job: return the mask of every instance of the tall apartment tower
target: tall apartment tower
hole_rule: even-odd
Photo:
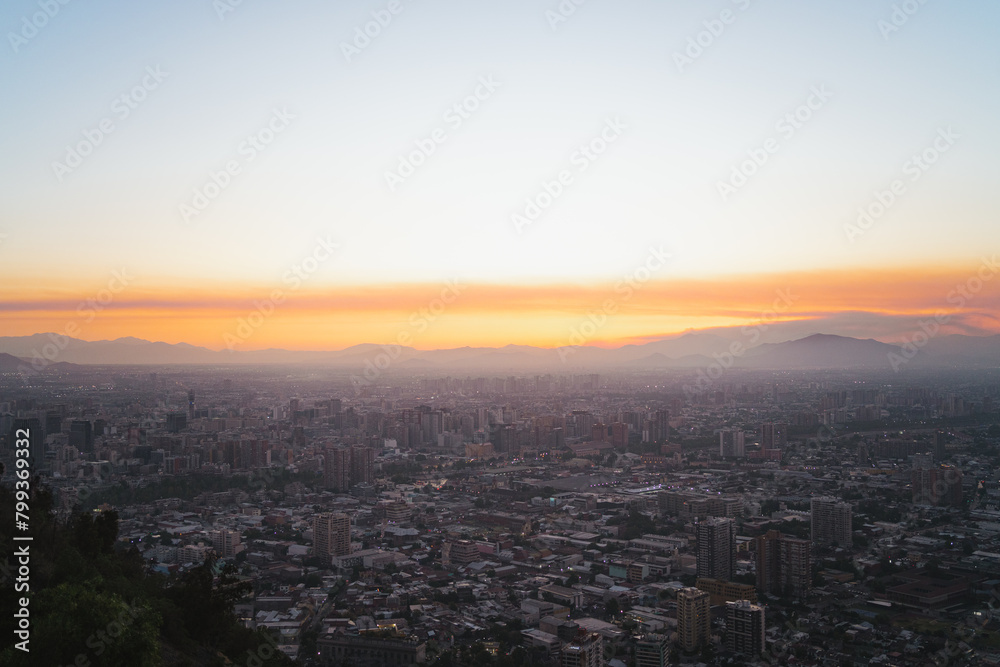
[[[939,430],[935,432],[935,436],[934,459],[939,462],[945,460],[947,457],[946,442],[946,435],[944,431]]]
[[[784,449],[787,444],[788,426],[786,423],[774,422],[770,422],[761,424],[760,435],[760,442],[762,450],[780,449]]]
[[[350,518],[347,514],[335,513],[322,513],[315,516],[313,522],[314,553],[317,557],[328,559],[334,556],[341,556],[351,553],[350,530]]]
[[[591,427],[591,437],[594,442],[603,442],[607,441],[607,425],[602,422],[598,422]]]
[[[963,502],[963,493],[962,486],[963,474],[960,469],[947,465],[931,466],[921,468],[914,468],[911,473],[912,503],[919,504],[941,506],[961,507]]]
[[[615,422],[611,424],[611,442],[613,446],[618,449],[625,449],[628,444],[628,425],[621,422]]]
[[[328,447],[324,452],[324,482],[326,487],[334,492],[346,493],[350,488],[351,466],[351,449],[344,447]]]
[[[698,523],[696,528],[697,544],[697,576],[727,581],[731,581],[735,570],[735,552],[736,548],[735,529],[735,522],[731,519],[716,517]]]
[[[240,546],[240,532],[224,528],[222,529],[210,531],[209,536],[214,549],[219,556],[226,558],[235,556]]]
[[[91,422],[87,420],[72,420],[69,435],[69,445],[82,452],[92,452],[94,444],[94,436]],[[41,437],[40,426],[38,427],[39,437]]]
[[[743,458],[745,455],[745,436],[743,431],[739,430],[726,429],[719,432],[720,442],[720,456],[724,458]]]
[[[660,634],[650,634],[639,638],[636,644],[636,667],[668,667],[669,661],[670,648],[668,636]]]
[[[779,531],[773,530],[756,538],[756,552],[757,588],[759,592],[777,595],[785,595],[804,600],[812,585],[811,556],[811,542],[781,534]]]
[[[709,643],[710,638],[710,594],[695,588],[688,587],[680,590],[677,595],[677,636],[678,644],[683,651],[690,653]]]
[[[851,505],[830,497],[811,499],[811,537],[813,542],[819,544],[833,544],[847,548],[852,547],[852,512]]]
[[[560,667],[601,667],[605,664],[603,657],[603,636],[596,632],[580,632],[575,638],[564,646],[560,653]]]
[[[763,652],[765,645],[765,618],[764,607],[745,600],[726,602],[726,612],[727,626],[726,641],[728,650],[751,657],[759,656]]]
[[[655,425],[656,435],[655,441],[669,439],[670,428],[669,423],[669,418],[670,414],[668,410],[664,409],[655,411],[653,420]]]
[[[371,483],[373,479],[375,452],[372,448],[360,446],[351,447],[351,460],[350,477],[349,482],[351,486],[362,483]]]

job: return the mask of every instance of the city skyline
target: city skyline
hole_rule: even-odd
[[[727,0],[285,1],[11,0],[0,6],[0,128],[0,506],[0,610],[10,623],[0,665],[235,665],[329,667],[399,664],[433,667],[662,667],[667,664],[926,665],[1000,664],[1000,189],[1000,4],[995,2]]]

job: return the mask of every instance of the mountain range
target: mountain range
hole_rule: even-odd
[[[34,368],[51,368],[77,364],[97,365],[236,364],[310,364],[358,370],[375,367],[409,371],[440,370],[627,369],[704,369],[713,364],[751,369],[891,369],[893,360],[908,367],[1000,367],[1000,335],[982,337],[950,335],[931,339],[913,355],[899,346],[873,340],[821,334],[783,342],[748,346],[745,339],[731,339],[712,333],[690,333],[639,345],[631,344],[616,348],[582,347],[547,348],[519,345],[422,350],[396,345],[361,344],[337,351],[297,351],[278,349],[247,351],[213,350],[184,343],[171,344],[128,337],[114,340],[84,341],[51,333],[20,337],[0,337],[0,372],[14,372],[34,358]]]

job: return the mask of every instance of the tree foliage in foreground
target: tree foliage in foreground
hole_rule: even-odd
[[[17,592],[8,579],[0,589],[0,615],[12,620],[20,597],[29,597],[30,629],[30,654],[15,648],[16,637],[8,631],[0,642],[0,664],[12,666],[45,665],[168,667],[187,665],[245,664],[249,653],[258,655],[267,638],[242,626],[233,614],[234,603],[249,593],[249,584],[238,579],[233,565],[219,567],[213,559],[174,578],[149,573],[137,548],[117,542],[118,518],[114,511],[78,513],[61,522],[51,516],[52,496],[36,479],[30,503],[30,593]],[[17,576],[18,561],[14,548],[26,543],[13,541],[15,497],[9,488],[0,487],[0,562],[11,577]],[[281,654],[268,650],[262,664],[272,666],[293,664]]]

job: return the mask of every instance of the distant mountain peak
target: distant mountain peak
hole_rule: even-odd
[[[645,368],[680,369],[704,368],[726,353],[739,338],[728,338],[712,332],[686,332],[681,335],[639,345],[629,344],[614,348],[583,346],[551,348],[514,344],[497,347],[461,347],[426,350],[394,345],[360,344],[337,351],[294,351],[271,348],[264,350],[214,350],[185,343],[154,342],[131,336],[91,342],[50,333],[0,339],[0,367],[12,372],[38,353],[40,344],[58,340],[60,349],[54,363],[105,365],[202,364],[320,364],[356,369],[389,350],[395,364],[440,370],[515,371],[618,368]],[[745,348],[733,361],[735,367],[748,369],[889,368],[891,354],[900,352],[901,347],[869,338],[865,339],[826,333],[815,333],[797,339]],[[1000,367],[1000,336],[940,335],[929,341],[912,363],[921,366],[980,366],[984,364]]]

